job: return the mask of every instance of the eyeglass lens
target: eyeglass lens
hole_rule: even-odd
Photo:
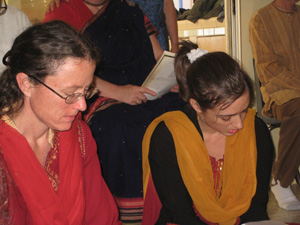
[[[0,7],[0,15],[2,15],[6,12],[7,8],[6,0],[3,0],[3,2]]]

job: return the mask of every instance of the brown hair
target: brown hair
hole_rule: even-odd
[[[246,90],[249,92],[250,104],[252,103],[254,94],[253,93],[253,87],[251,78],[244,72],[236,61],[229,55],[223,52],[211,52],[199,57],[196,61],[192,63],[186,74],[187,78],[187,84],[189,91],[187,98],[191,98],[195,99],[203,111],[214,108],[220,104],[224,108],[228,107],[230,104],[243,95]]]
[[[23,105],[24,101],[24,97],[22,92],[19,88],[18,84],[16,80],[16,75],[21,72],[34,76],[43,81],[46,76],[53,74],[58,67],[63,64],[66,58],[70,57],[90,60],[96,63],[98,62],[99,56],[96,48],[92,42],[67,24],[61,21],[54,21],[36,25],[30,27],[22,33],[16,38],[10,51],[6,53],[3,59],[3,63],[9,67],[4,71],[0,77],[0,116],[17,112]]]

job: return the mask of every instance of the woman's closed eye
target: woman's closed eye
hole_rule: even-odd
[[[232,116],[221,116],[221,119],[226,122],[230,121],[230,120]]]
[[[223,121],[227,122],[231,120],[232,116],[238,116],[236,115],[243,116],[248,112],[248,108],[239,113],[234,115],[219,115],[219,116]]]

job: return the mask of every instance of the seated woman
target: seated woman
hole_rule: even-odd
[[[121,224],[118,219],[118,211],[114,200],[107,186],[102,177],[96,150],[96,144],[86,123],[80,120],[79,112],[86,109],[85,97],[89,97],[93,92],[91,85],[95,68],[99,57],[94,45],[68,25],[60,21],[56,21],[30,27],[17,37],[10,51],[4,56],[3,61],[8,67],[0,77],[0,206],[0,224],[5,225],[37,224],[42,225],[64,224],[111,225]]]
[[[185,100],[189,102],[189,106],[182,111],[168,112],[153,121],[147,129],[143,142],[144,195],[145,199],[143,224],[165,224],[169,223],[178,224],[238,224],[251,221],[267,220],[268,216],[266,211],[271,170],[274,153],[274,148],[268,129],[262,120],[256,117],[256,110],[250,109],[253,93],[251,79],[240,67],[237,62],[225,53],[221,52],[206,53],[191,42],[183,42],[175,61],[176,72],[180,93]]]
[[[153,92],[141,86],[144,81],[156,63],[155,56],[163,53],[155,36],[155,30],[143,13],[136,5],[130,5],[124,0],[93,0],[89,1],[75,0],[68,2],[62,1],[60,7],[46,15],[45,21],[58,19],[70,23],[78,28],[98,46],[102,56],[102,62],[96,67],[95,78],[95,83],[100,92],[100,96],[90,105],[87,119],[98,148],[98,153],[101,163],[103,176],[116,200],[120,210],[121,220],[129,222],[141,221],[143,209],[142,159],[142,140],[147,127],[153,119],[168,111],[182,109],[183,102],[177,93],[169,93],[156,100],[147,101],[145,93],[153,94]],[[129,88],[119,97],[119,87],[129,87]],[[107,95],[107,90],[113,83],[114,87],[110,91],[111,95]],[[130,95],[130,101],[125,101],[124,97]],[[111,98],[105,100],[103,96]],[[125,104],[120,102],[130,103]]]

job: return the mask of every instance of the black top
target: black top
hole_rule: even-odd
[[[156,224],[166,224],[166,222],[184,225],[206,224],[197,217],[193,207],[193,202],[183,182],[180,172],[177,160],[173,138],[170,132],[163,121],[156,128],[153,133],[150,144],[149,161],[154,184],[162,205],[162,207],[159,218]],[[266,211],[268,200],[269,185],[274,154],[274,148],[270,133],[263,121],[257,117],[255,117],[255,126],[257,150],[257,169],[256,173],[257,177],[257,188],[256,193],[252,200],[249,210],[241,216],[241,222],[243,223],[252,221],[267,220],[269,219]],[[183,111],[193,123],[203,138],[203,136],[197,120],[197,114],[190,106]]]

